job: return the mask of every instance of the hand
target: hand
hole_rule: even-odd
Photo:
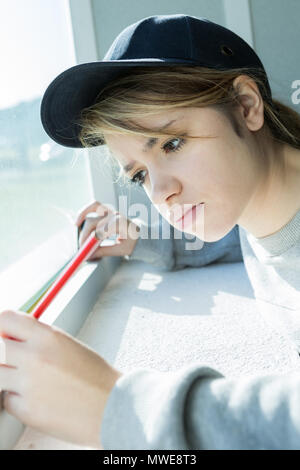
[[[12,311],[5,311],[0,313],[0,335],[6,334],[17,340],[3,339],[5,346],[5,364],[0,364],[0,389],[5,391],[3,402],[4,408],[23,423],[56,438],[84,446],[95,448],[101,448],[100,435],[102,416],[107,399],[115,383],[122,374],[114,369],[103,359],[91,349],[58,328],[44,324],[25,313]]]
[[[96,260],[100,259],[104,256],[120,256],[131,255],[139,237],[139,226],[118,212],[110,210],[109,208],[99,202],[94,202],[82,210],[77,217],[76,225],[79,226],[85,221],[84,226],[81,232],[79,240],[80,247],[94,229],[100,239],[102,234],[110,234],[107,236],[118,235],[116,245],[100,247],[92,253],[88,260]],[[100,217],[87,217],[90,212],[96,212]]]

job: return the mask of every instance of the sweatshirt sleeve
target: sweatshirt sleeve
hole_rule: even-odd
[[[174,372],[161,372],[148,369],[137,369],[120,377],[111,392],[105,407],[101,426],[100,439],[105,450],[121,449],[126,450],[152,449],[173,450],[261,449],[300,449],[300,372],[295,372],[283,375],[248,376],[232,378],[225,378],[218,371],[200,364],[195,364]]]
[[[237,225],[223,238],[215,242],[204,242],[193,236],[185,234],[177,230],[172,226],[160,215],[159,221],[154,224],[149,225],[139,218],[132,218],[130,219],[140,227],[140,236],[131,255],[127,255],[123,258],[127,260],[137,260],[146,262],[154,265],[159,268],[169,271],[182,269],[186,267],[199,267],[207,265],[214,262],[218,263],[237,262],[243,260],[242,253],[240,245],[239,232]]]

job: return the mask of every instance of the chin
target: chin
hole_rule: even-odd
[[[190,234],[195,236],[204,242],[216,242],[222,239],[234,228],[235,224],[233,225],[230,224],[229,226],[220,226],[212,228],[208,228],[207,225],[204,228],[204,233],[187,232],[185,233],[190,233]]]
[[[233,225],[228,228],[224,228],[220,227],[218,230],[214,230],[210,231],[211,230],[206,230],[204,234],[204,242],[216,242],[222,239],[227,235],[228,235],[235,225]]]

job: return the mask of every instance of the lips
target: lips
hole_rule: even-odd
[[[201,203],[194,205],[188,210],[178,219],[174,222],[177,223],[184,219],[184,217],[188,215],[193,209],[195,207],[201,204],[205,204],[202,202]]]

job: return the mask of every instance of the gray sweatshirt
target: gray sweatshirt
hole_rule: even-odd
[[[104,411],[100,436],[104,449],[155,449],[178,450],[213,449],[300,449],[300,371],[286,374],[225,378],[218,371],[196,362],[175,372],[162,372],[149,369],[137,369],[120,377],[109,395]],[[247,272],[258,300],[270,316],[274,307],[278,329],[284,324],[289,337],[298,340],[296,314],[300,312],[300,210],[288,224],[275,234],[258,240],[237,225],[228,235],[218,242],[207,243],[198,251],[185,252],[183,239],[153,240],[149,237],[138,240],[134,251],[128,259],[139,259],[150,262],[164,269],[182,269],[186,266],[200,266],[214,262],[231,262],[244,260]],[[150,228],[141,223],[141,234],[145,234]],[[240,249],[238,233],[241,239],[242,253]],[[284,321],[288,312],[288,327]]]
[[[239,226],[240,238],[244,262],[250,281],[254,290],[257,304],[262,316],[282,333],[287,335],[295,344],[296,348],[300,352],[300,210],[278,233],[258,239]]]

